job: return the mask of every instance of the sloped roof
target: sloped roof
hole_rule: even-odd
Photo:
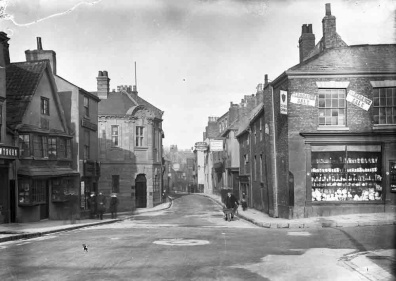
[[[220,132],[220,136],[225,137],[229,132],[230,131],[234,129],[238,129],[239,127],[239,117],[235,119],[221,134]]]
[[[100,101],[98,108],[98,115],[125,115],[131,107],[142,105],[151,110],[156,118],[162,119],[163,112],[139,96],[135,94],[131,94],[124,91],[119,92],[110,92],[107,98]],[[92,93],[96,94],[95,92]]]
[[[238,137],[247,132],[248,128],[249,128],[251,123],[262,109],[264,107],[264,103],[262,102],[260,102],[250,113],[248,117],[242,119],[240,123],[236,137]]]
[[[382,44],[380,45],[356,45],[344,47],[326,49],[322,52],[308,59],[301,63],[294,66],[286,71],[287,74],[291,74],[296,72],[307,73],[311,72],[320,73],[326,73],[330,72],[339,73],[352,73],[366,72],[373,73],[396,72],[396,44]]]
[[[12,126],[21,123],[25,112],[34,94],[46,68],[48,63],[47,59],[38,61],[22,62],[9,64],[6,68],[6,89],[7,105],[6,109],[7,113],[7,125]]]

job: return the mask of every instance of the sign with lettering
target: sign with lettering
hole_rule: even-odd
[[[282,114],[286,114],[287,116],[287,91],[280,90],[280,113]]]
[[[0,158],[10,158],[14,159],[18,158],[19,153],[19,148],[10,146],[4,146],[0,145]]]
[[[98,124],[95,124],[86,119],[81,119],[81,126],[89,129],[95,131],[97,131],[98,126],[96,125]]]
[[[210,151],[223,151],[223,140],[210,140]]]
[[[316,97],[317,96],[308,94],[302,93],[292,93],[291,96],[290,102],[295,104],[299,104],[303,105],[312,106],[314,107],[316,102]]]
[[[350,90],[347,95],[346,100],[351,103],[367,111],[370,107],[372,103],[372,100],[369,99],[359,94],[358,94],[352,90]]]
[[[195,145],[195,149],[198,151],[206,151],[208,147],[207,143],[205,142],[196,142]]]

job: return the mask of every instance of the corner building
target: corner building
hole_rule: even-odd
[[[109,79],[107,71],[100,71],[97,80],[98,91],[94,94],[101,99],[98,110],[99,158],[101,169],[101,175],[99,180],[98,189],[106,195],[117,192],[119,200],[118,211],[129,211],[135,208],[149,208],[161,202],[161,195],[163,182],[162,177],[162,139],[164,135],[162,128],[162,118],[163,112],[139,96],[135,86],[119,86],[117,91],[109,92]]]
[[[396,203],[395,173],[396,169],[396,45],[364,45],[348,46],[336,32],[335,17],[331,15],[330,4],[326,4],[326,14],[322,21],[324,34],[319,43],[315,45],[311,25],[303,25],[300,40],[300,63],[284,72],[265,88],[264,97],[264,118],[265,126],[275,124],[265,135],[264,141],[269,144],[267,154],[275,153],[275,164],[268,170],[276,176],[272,183],[273,216],[292,218],[360,213],[394,212]],[[287,107],[287,113],[281,113],[281,103],[283,108]],[[277,142],[270,142],[274,137]]]

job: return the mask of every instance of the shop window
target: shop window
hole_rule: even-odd
[[[19,142],[20,156],[23,157],[27,157],[31,156],[30,147],[30,138],[29,134],[20,134],[19,137]]]
[[[136,129],[136,146],[140,147],[143,146],[143,142],[144,138],[143,134],[144,132],[144,127],[141,126],[137,126]]]
[[[42,97],[41,98],[41,114],[46,115],[50,115],[49,100],[48,98]]]
[[[48,155],[49,159],[56,159],[57,153],[57,141],[56,137],[48,137]]]
[[[319,111],[319,118],[318,122],[319,126],[346,126],[346,114],[345,89],[319,89],[319,103],[318,107]]]
[[[390,185],[390,191],[394,193],[396,193],[396,161],[392,161],[389,163],[390,167],[390,181],[389,179]]]
[[[73,195],[76,193],[73,186],[73,179],[71,178],[54,178],[56,179],[52,179],[52,197],[51,195],[52,202],[65,202],[69,200],[69,195]]]
[[[373,112],[374,124],[396,124],[396,87],[390,87],[388,88],[375,88],[373,94]]]
[[[117,147],[119,146],[119,127],[118,125],[115,125],[111,126],[112,143],[112,146]]]
[[[3,118],[3,113],[2,115],[3,109],[3,103],[0,103],[0,143],[2,140],[2,135],[1,131],[2,133]]]
[[[84,102],[83,100],[84,106],[84,113],[85,117],[89,117],[89,98],[85,96],[84,97]]]
[[[44,204],[46,203],[47,181],[45,180],[36,180],[24,179],[20,179],[19,182],[18,195],[18,199],[19,205],[23,206],[24,205],[31,205]]]
[[[378,201],[383,199],[383,193],[381,163],[381,145],[356,146],[348,145],[349,146],[342,145],[338,146],[312,146],[311,160],[312,201]]]

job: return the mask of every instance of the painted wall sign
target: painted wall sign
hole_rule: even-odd
[[[210,151],[223,151],[223,140],[210,140]]]
[[[359,107],[367,111],[370,107],[372,103],[372,100],[369,99],[359,94],[358,94],[352,90],[350,90],[347,95],[346,100]]]
[[[287,116],[287,91],[280,90],[280,113],[282,114],[286,114]]]
[[[91,122],[90,121],[85,119],[81,119],[81,126],[89,129],[95,131],[97,131],[97,127],[99,127],[97,125]]]
[[[317,96],[308,94],[302,93],[292,93],[290,102],[296,104],[306,105],[311,106],[315,106],[316,102],[316,97]]]

